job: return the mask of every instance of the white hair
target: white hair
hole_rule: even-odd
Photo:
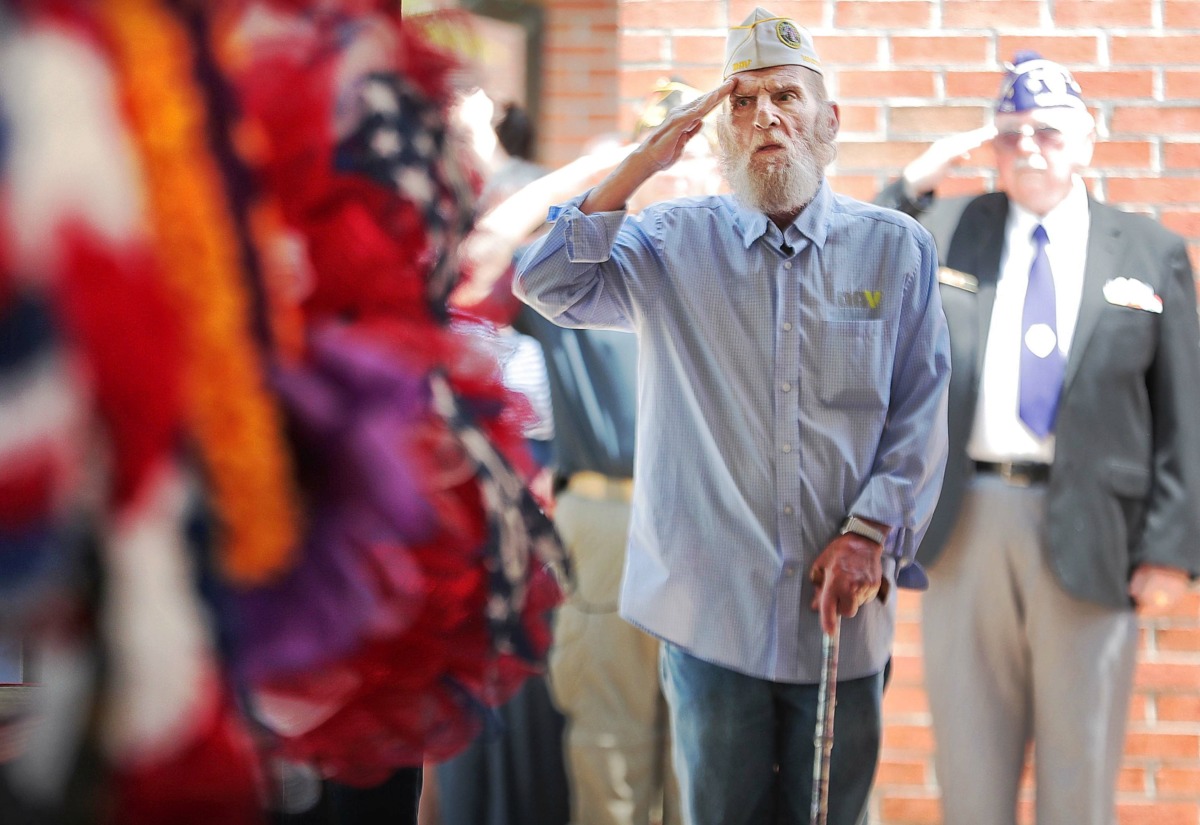
[[[729,116],[722,117],[718,124],[719,159],[722,173],[735,196],[749,207],[770,215],[779,215],[798,211],[814,197],[821,184],[825,170],[836,157],[836,123],[821,75],[806,70],[802,75],[809,91],[818,102],[820,110],[811,130],[794,139],[784,140],[788,155],[784,160],[768,164],[765,168],[752,168],[751,160],[754,146],[739,145]]]

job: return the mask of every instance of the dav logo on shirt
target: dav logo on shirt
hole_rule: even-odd
[[[837,294],[837,305],[842,308],[853,308],[866,310],[874,312],[880,308],[883,296],[882,291],[876,290],[859,290],[861,291],[843,292]]]

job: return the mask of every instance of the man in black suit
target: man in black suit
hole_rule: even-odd
[[[951,333],[953,370],[949,402],[950,457],[942,497],[919,555],[932,580],[923,604],[925,668],[937,750],[936,765],[947,825],[1012,825],[1025,751],[1033,743],[1039,825],[1110,825],[1115,822],[1114,801],[1137,647],[1137,614],[1165,610],[1200,571],[1200,343],[1193,276],[1183,240],[1145,217],[1124,213],[1091,200],[1079,173],[1090,163],[1096,126],[1069,71],[1032,53],[1022,53],[1008,68],[992,126],[937,142],[876,199],[916,216],[936,237],[941,265],[942,298]],[[938,201],[933,192],[958,157],[991,141],[1001,192]]]

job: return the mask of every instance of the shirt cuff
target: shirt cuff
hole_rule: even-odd
[[[914,198],[908,196],[904,183],[901,180],[901,195],[900,210],[914,218],[918,217],[928,210],[932,205],[936,194],[932,191],[923,193]]]
[[[563,222],[563,235],[567,257],[571,263],[601,263],[609,260],[618,230],[626,215],[624,211],[583,214],[578,207],[586,197],[586,193],[562,205],[551,207],[548,217],[550,221]]]
[[[913,560],[902,566],[896,571],[895,580],[898,588],[920,591],[926,591],[929,586],[929,579],[922,566],[917,561]]]

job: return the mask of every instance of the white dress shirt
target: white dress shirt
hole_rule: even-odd
[[[1054,433],[1040,439],[1020,421],[1018,392],[1023,310],[1029,274],[1035,251],[1032,234],[1039,222],[1044,226],[1049,240],[1046,247],[1055,287],[1058,346],[1064,357],[1069,353],[1080,306],[1089,230],[1089,205],[1083,181],[1077,177],[1068,196],[1042,219],[1010,201],[1005,243],[982,370],[979,398],[968,448],[969,457],[978,461],[1023,461],[1052,463],[1054,454]]]

